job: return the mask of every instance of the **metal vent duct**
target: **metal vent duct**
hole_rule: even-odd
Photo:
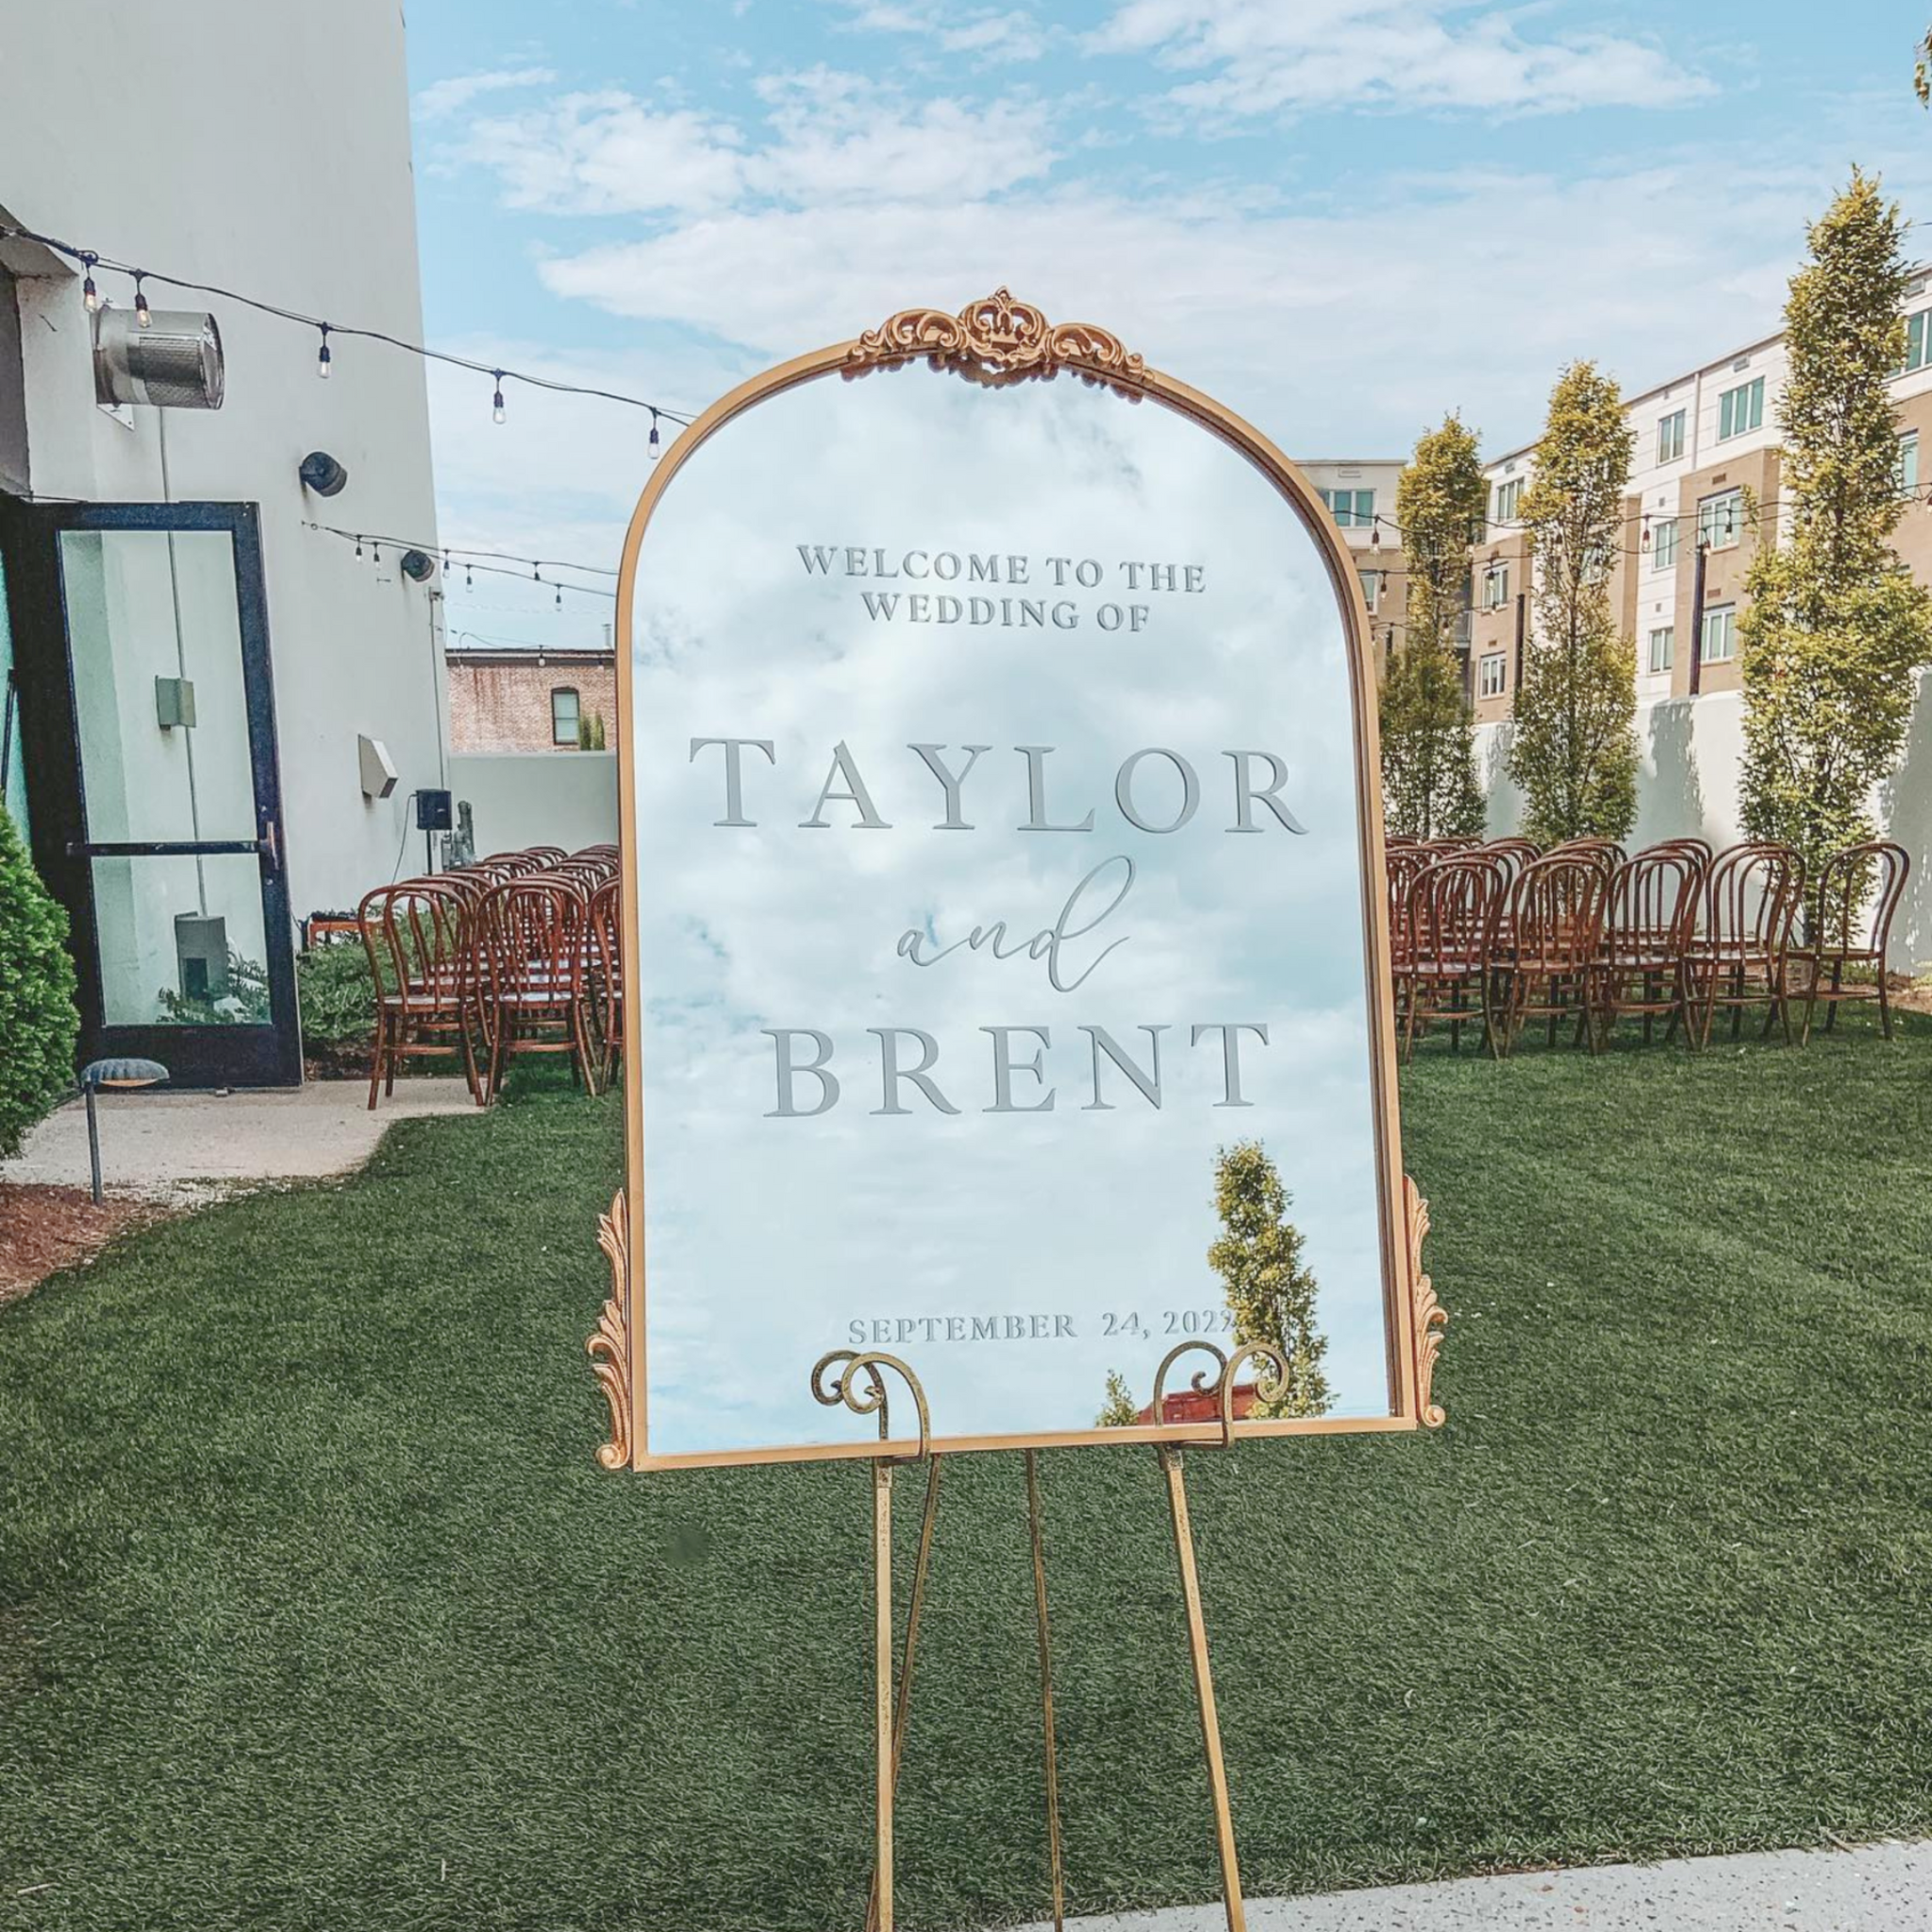
[[[141,327],[133,311],[105,307],[96,315],[94,358],[97,401],[105,405],[142,404],[153,407],[218,409],[224,401],[225,365],[220,334],[213,315],[204,312],[154,309],[149,327]]]

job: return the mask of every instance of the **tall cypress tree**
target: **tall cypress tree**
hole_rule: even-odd
[[[1618,385],[1587,360],[1565,369],[1552,391],[1547,425],[1534,456],[1534,477],[1520,505],[1530,545],[1534,622],[1515,706],[1508,772],[1524,795],[1524,830],[1544,845],[1585,835],[1622,840],[1636,819],[1635,648],[1618,627],[1608,587],[1622,539],[1624,495],[1636,439],[1624,421]]]
[[[1868,794],[1900,758],[1914,700],[1914,668],[1932,658],[1932,598],[1913,581],[1890,541],[1903,510],[1897,420],[1887,385],[1907,351],[1902,307],[1908,276],[1899,209],[1882,197],[1878,182],[1855,170],[1851,182],[1809,231],[1809,258],[1792,278],[1786,311],[1787,381],[1778,405],[1789,539],[1779,547],[1766,531],[1748,570],[1750,603],[1739,624],[1744,691],[1744,753],[1740,779],[1742,817],[1751,835],[1791,844],[1812,879],[1830,853],[1873,836]]]
[[[1327,1341],[1314,1324],[1316,1281],[1303,1258],[1303,1236],[1286,1215],[1291,1201],[1274,1163],[1258,1141],[1242,1141],[1221,1151],[1216,1167],[1216,1203],[1224,1232],[1208,1250],[1208,1263],[1223,1279],[1237,1344],[1264,1343],[1278,1351],[1288,1369],[1281,1394],[1252,1411],[1258,1417],[1319,1416],[1331,1407],[1332,1395],[1322,1364]]]
[[[1386,821],[1391,833],[1419,838],[1481,836],[1487,811],[1476,768],[1472,714],[1454,646],[1457,620],[1467,605],[1473,547],[1482,528],[1488,493],[1475,436],[1452,413],[1438,429],[1422,435],[1397,483],[1397,517],[1409,573],[1402,645],[1391,653],[1380,696],[1380,740]]]

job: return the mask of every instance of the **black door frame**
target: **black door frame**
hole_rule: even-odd
[[[37,870],[69,914],[81,1020],[77,1061],[129,1055],[159,1060],[180,1087],[294,1087],[301,1083],[302,1067],[277,739],[258,506],[240,503],[133,504],[26,502],[0,493],[0,545],[4,545],[19,698],[18,737],[28,774],[31,847]],[[247,841],[90,843],[59,542],[63,531],[224,531],[231,537],[258,838]],[[271,1020],[267,1025],[110,1024],[105,1024],[92,887],[92,858],[255,853],[260,868]]]

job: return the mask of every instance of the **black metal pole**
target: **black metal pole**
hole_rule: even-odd
[[[1690,654],[1688,686],[1689,695],[1698,695],[1701,687],[1702,633],[1705,612],[1707,545],[1701,533],[1695,550],[1689,649]]]
[[[85,1104],[89,1137],[92,1202],[99,1206],[103,1200],[102,1170],[96,1113],[96,1088],[91,1080],[85,1087]]]
[[[9,665],[6,677],[4,707],[4,723],[0,723],[0,807],[4,807],[7,798],[10,770],[13,722],[16,708],[16,682],[13,671]]]

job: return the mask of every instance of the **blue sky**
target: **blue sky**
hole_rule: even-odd
[[[408,17],[426,331],[436,345],[695,408],[753,370],[922,302],[956,308],[1003,281],[1055,318],[1102,322],[1159,366],[1221,394],[1299,456],[1397,454],[1454,407],[1498,450],[1533,438],[1551,380],[1567,358],[1592,355],[1633,390],[1773,329],[1806,223],[1856,161],[1881,171],[1910,214],[1932,214],[1932,127],[1908,88],[1924,0],[1773,0],[1750,9],[1429,0],[1088,0],[1082,5],[936,4],[936,0],[584,0],[539,10],[496,0],[415,0]],[[442,533],[447,540],[610,564],[644,471],[644,420],[621,408],[512,391],[508,422],[491,425],[486,378],[431,374]],[[482,578],[451,595],[452,627],[535,641],[595,641],[608,605]]]

